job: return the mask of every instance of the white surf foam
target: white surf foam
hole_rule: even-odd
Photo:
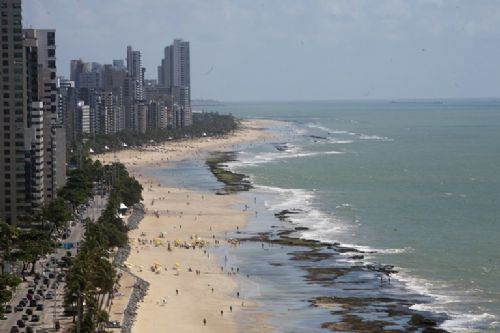
[[[365,140],[386,141],[394,141],[394,139],[388,137],[369,134],[351,132],[346,130],[337,130],[329,128],[319,124],[313,123],[308,123],[306,126],[312,129],[318,129],[324,131],[329,133],[327,134],[342,134],[351,136],[356,138],[360,140]],[[351,143],[352,140],[342,140],[330,139],[332,143],[340,143],[343,141],[346,143]]]
[[[306,152],[301,151],[301,149],[297,147],[293,147],[284,151],[273,152],[269,152],[257,154],[240,153],[238,161],[228,162],[227,165],[231,170],[238,167],[245,166],[256,166],[261,164],[270,163],[281,160],[291,159],[298,158],[311,157],[325,155],[331,155],[344,154],[340,151],[328,151]]]
[[[358,133],[358,138],[362,140],[368,140],[385,141],[394,141],[394,139],[389,138],[375,135],[359,134]]]
[[[500,323],[494,315],[487,313],[469,314],[471,313],[462,313],[458,314],[452,315],[452,319],[445,321],[440,327],[451,332],[469,332],[477,330],[482,330],[495,329],[500,328]]]

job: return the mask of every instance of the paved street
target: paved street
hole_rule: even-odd
[[[27,297],[28,289],[34,289],[35,294],[40,291],[44,296],[36,303],[43,304],[43,310],[37,311],[35,307],[24,306],[22,311],[9,313],[5,315],[7,319],[0,321],[0,332],[10,332],[11,328],[16,325],[29,308],[33,313],[41,318],[38,322],[31,322],[32,316],[29,316],[29,320],[25,321],[26,326],[30,326],[34,328],[33,332],[38,333],[54,329],[55,320],[64,321],[71,321],[72,317],[63,317],[63,312],[62,301],[64,293],[64,281],[57,282],[57,275],[62,272],[62,268],[57,268],[57,262],[70,251],[72,256],[76,255],[77,249],[75,245],[83,239],[85,232],[85,226],[81,221],[88,217],[93,221],[97,220],[104,208],[107,202],[107,197],[94,196],[82,213],[81,217],[72,222],[69,228],[70,233],[66,239],[60,240],[64,243],[74,243],[75,247],[70,250],[59,248],[51,255],[37,264],[36,272],[41,274],[41,280],[35,285],[32,277],[30,277],[17,288],[15,295],[10,303],[13,308],[19,304],[22,299]],[[19,328],[19,332],[26,332],[26,328]],[[46,278],[46,284],[42,283],[44,278]],[[51,292],[53,296],[47,295]]]

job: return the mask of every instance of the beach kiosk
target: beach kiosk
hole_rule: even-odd
[[[119,210],[120,213],[123,214],[127,211],[128,208],[124,203],[120,203]]]

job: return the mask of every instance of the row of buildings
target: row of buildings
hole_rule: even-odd
[[[129,130],[144,133],[147,129],[164,128],[179,128],[190,126],[192,122],[190,82],[189,42],[177,39],[173,43],[165,48],[165,55],[158,70],[158,80],[145,80],[145,69],[142,64],[140,51],[134,50],[131,46],[127,47],[126,61],[120,60],[115,60],[110,64],[102,64],[94,62],[85,62],[81,60],[72,60],[70,66],[70,80],[58,77],[59,97],[59,114],[65,125],[69,141],[76,140],[88,134],[111,134],[124,130]]]
[[[142,65],[140,52],[128,45],[126,60],[115,60],[110,64],[89,63],[81,60],[72,60],[70,64],[70,79],[58,77],[56,69],[56,30],[34,29],[23,29],[21,0],[2,0],[1,5],[0,100],[0,219],[15,225],[19,217],[29,215],[57,196],[57,190],[64,186],[66,178],[66,145],[94,134],[111,134],[124,130],[144,132],[149,129],[186,127],[192,125],[190,77],[189,42],[178,39],[165,48],[164,56],[158,69],[158,80],[144,80],[145,69]]]

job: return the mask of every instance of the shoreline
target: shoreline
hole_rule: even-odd
[[[138,228],[129,232],[131,251],[125,263],[131,273],[150,284],[143,301],[139,302],[131,332],[154,332],[159,327],[166,330],[176,330],[184,332],[197,332],[201,329],[212,332],[238,332],[237,313],[247,308],[254,308],[255,304],[246,301],[244,295],[240,293],[235,276],[239,268],[225,266],[220,257],[227,243],[226,234],[244,227],[248,221],[248,213],[237,210],[234,206],[242,202],[234,195],[220,195],[164,186],[154,177],[144,175],[144,169],[163,168],[185,159],[201,159],[207,152],[232,150],[238,144],[266,141],[273,138],[272,134],[262,130],[282,122],[259,120],[244,121],[244,127],[232,135],[221,138],[207,138],[165,143],[157,146],[115,152],[92,156],[104,163],[120,161],[143,186],[143,203],[145,207],[145,215]],[[246,332],[266,332],[264,317],[252,312],[259,325],[244,328]]]
[[[423,329],[427,332],[447,332],[436,327],[446,318],[441,314],[430,313],[410,309],[411,304],[427,302],[419,297],[399,298],[391,294],[390,275],[396,273],[392,265],[372,265],[365,261],[364,251],[336,243],[327,243],[300,237],[299,233],[309,229],[291,222],[290,216],[301,212],[292,207],[274,213],[271,228],[251,231],[245,229],[253,214],[235,207],[246,205],[245,197],[222,194],[239,193],[249,184],[242,184],[247,176],[224,170],[224,161],[231,161],[237,144],[266,140],[258,130],[246,129],[245,135],[237,134],[221,140],[203,140],[180,142],[171,153],[176,153],[176,159],[170,159],[170,155],[154,154],[147,158],[151,152],[162,151],[166,147],[143,149],[129,155],[126,166],[144,186],[143,192],[146,215],[138,230],[130,232],[132,252],[126,264],[132,273],[151,284],[149,292],[138,306],[137,316],[131,332],[153,332],[158,327],[186,332],[199,332],[201,328],[212,332],[271,332],[281,323],[271,321],[291,310],[288,306],[274,303],[277,308],[269,311],[270,304],[263,303],[262,309],[256,305],[259,286],[247,277],[248,262],[240,262],[244,273],[239,275],[238,258],[239,248],[253,250],[262,247],[261,255],[254,251],[253,265],[268,264],[277,267],[289,266],[298,269],[297,280],[316,289],[315,294],[298,294],[298,300],[273,292],[265,297],[284,297],[295,311],[300,308],[318,317],[318,327],[306,327],[315,331],[323,329],[347,331],[376,327],[380,331],[386,331],[385,327]],[[165,167],[184,160],[203,161],[218,180],[226,185],[224,190],[215,193],[162,185],[159,176],[144,176],[144,170]],[[380,309],[377,320],[365,318],[364,313],[373,308]],[[274,249],[282,254],[269,262],[265,253]],[[273,270],[266,273],[253,271],[249,274],[265,279],[267,273],[272,280]],[[227,232],[236,237],[228,246]],[[207,152],[223,152],[208,157]],[[377,291],[377,297],[370,294],[369,290]],[[367,291],[357,290],[362,284]],[[229,264],[222,259],[230,257]]]

